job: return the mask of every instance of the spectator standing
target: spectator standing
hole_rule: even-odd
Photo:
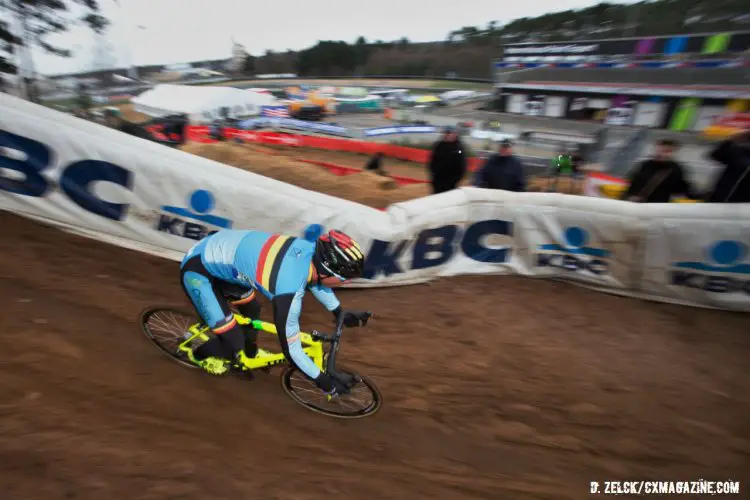
[[[224,132],[224,127],[222,119],[215,119],[209,126],[209,136],[213,139],[219,141],[225,141]]]
[[[548,184],[547,191],[552,192],[557,192],[560,177],[565,177],[569,179],[572,179],[576,171],[576,166],[571,155],[569,153],[567,148],[563,147],[550,161],[549,178],[555,181]]]
[[[718,176],[714,186],[707,197],[707,201],[711,203],[750,203],[750,130],[720,143],[708,156],[725,166],[723,172]]]
[[[464,146],[459,138],[456,130],[451,127],[447,127],[444,131],[443,137],[434,144],[428,165],[429,172],[434,194],[445,192],[456,188],[458,184],[466,173],[466,158]]]
[[[575,145],[570,147],[571,153],[571,163],[573,175],[574,177],[579,178],[582,174],[582,168],[584,164],[584,158],[581,149],[580,145]]]
[[[364,169],[380,175],[386,175],[382,167],[382,160],[384,156],[382,152],[376,152],[369,160]]]
[[[512,144],[508,139],[501,142],[498,152],[489,157],[479,170],[474,174],[473,185],[477,187],[491,189],[497,189],[518,192],[522,192],[526,190],[526,180],[523,165],[513,153],[512,148]]]
[[[675,140],[665,139],[658,142],[655,156],[641,163],[639,167],[629,176],[630,184],[622,199],[629,201],[649,203],[668,203],[673,196],[683,195],[696,200],[698,196],[686,179],[683,166],[674,160],[674,154],[678,146]]]

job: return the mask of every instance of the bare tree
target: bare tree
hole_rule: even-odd
[[[37,76],[33,61],[32,50],[37,47],[48,53],[63,57],[71,57],[71,50],[56,45],[49,41],[49,36],[67,31],[70,26],[76,23],[81,23],[98,33],[102,33],[108,24],[108,20],[99,14],[99,4],[97,0],[0,0],[0,36],[0,40],[10,46],[11,52],[16,54],[18,62],[14,64],[7,59],[0,57],[0,66],[5,66],[6,72],[15,73],[20,69],[26,82],[33,82]],[[15,33],[10,23],[12,19],[16,19],[17,27]]]

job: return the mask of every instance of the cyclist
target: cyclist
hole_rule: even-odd
[[[214,337],[186,355],[209,374],[220,375],[226,373],[233,362],[241,362],[243,358],[268,355],[257,347],[257,332],[249,326],[238,325],[231,311],[230,304],[250,319],[259,319],[260,308],[255,293],[259,292],[272,301],[274,321],[284,355],[329,395],[346,392],[346,387],[336,379],[321,371],[303,350],[300,338],[299,318],[304,294],[308,290],[338,319],[342,314],[345,327],[363,326],[369,316],[364,312],[343,310],[331,287],[362,275],[365,257],[358,243],[342,232],[333,230],[323,234],[315,241],[259,231],[221,230],[201,240],[187,252],[181,264],[181,284],[203,321],[213,330]]]

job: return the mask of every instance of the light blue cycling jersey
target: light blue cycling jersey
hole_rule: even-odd
[[[207,272],[216,279],[258,291],[271,300],[281,296],[292,300],[279,300],[274,304],[282,309],[275,314],[279,335],[285,334],[290,356],[299,369],[313,379],[321,373],[319,369],[303,350],[298,334],[300,330],[299,323],[303,296],[308,288],[329,312],[339,307],[340,303],[331,289],[318,284],[312,285],[312,261],[317,243],[303,239],[257,231],[222,230],[197,243],[184,257],[182,264],[199,254]],[[208,315],[219,317],[203,318],[211,326],[225,319],[223,313],[218,308],[215,314],[209,312]],[[214,294],[210,284],[194,279],[196,287],[202,287],[201,294]]]

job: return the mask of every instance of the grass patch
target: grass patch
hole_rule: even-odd
[[[67,108],[70,107],[77,107],[77,98],[73,97],[72,98],[48,100],[44,99],[40,100],[42,105],[50,107],[59,106]]]
[[[67,109],[72,108],[79,108],[78,99],[77,97],[53,100],[41,100],[41,104],[48,107],[52,107],[59,106]],[[131,99],[122,99],[114,101],[110,101],[106,103],[93,103],[92,108],[95,108],[128,104]]]

